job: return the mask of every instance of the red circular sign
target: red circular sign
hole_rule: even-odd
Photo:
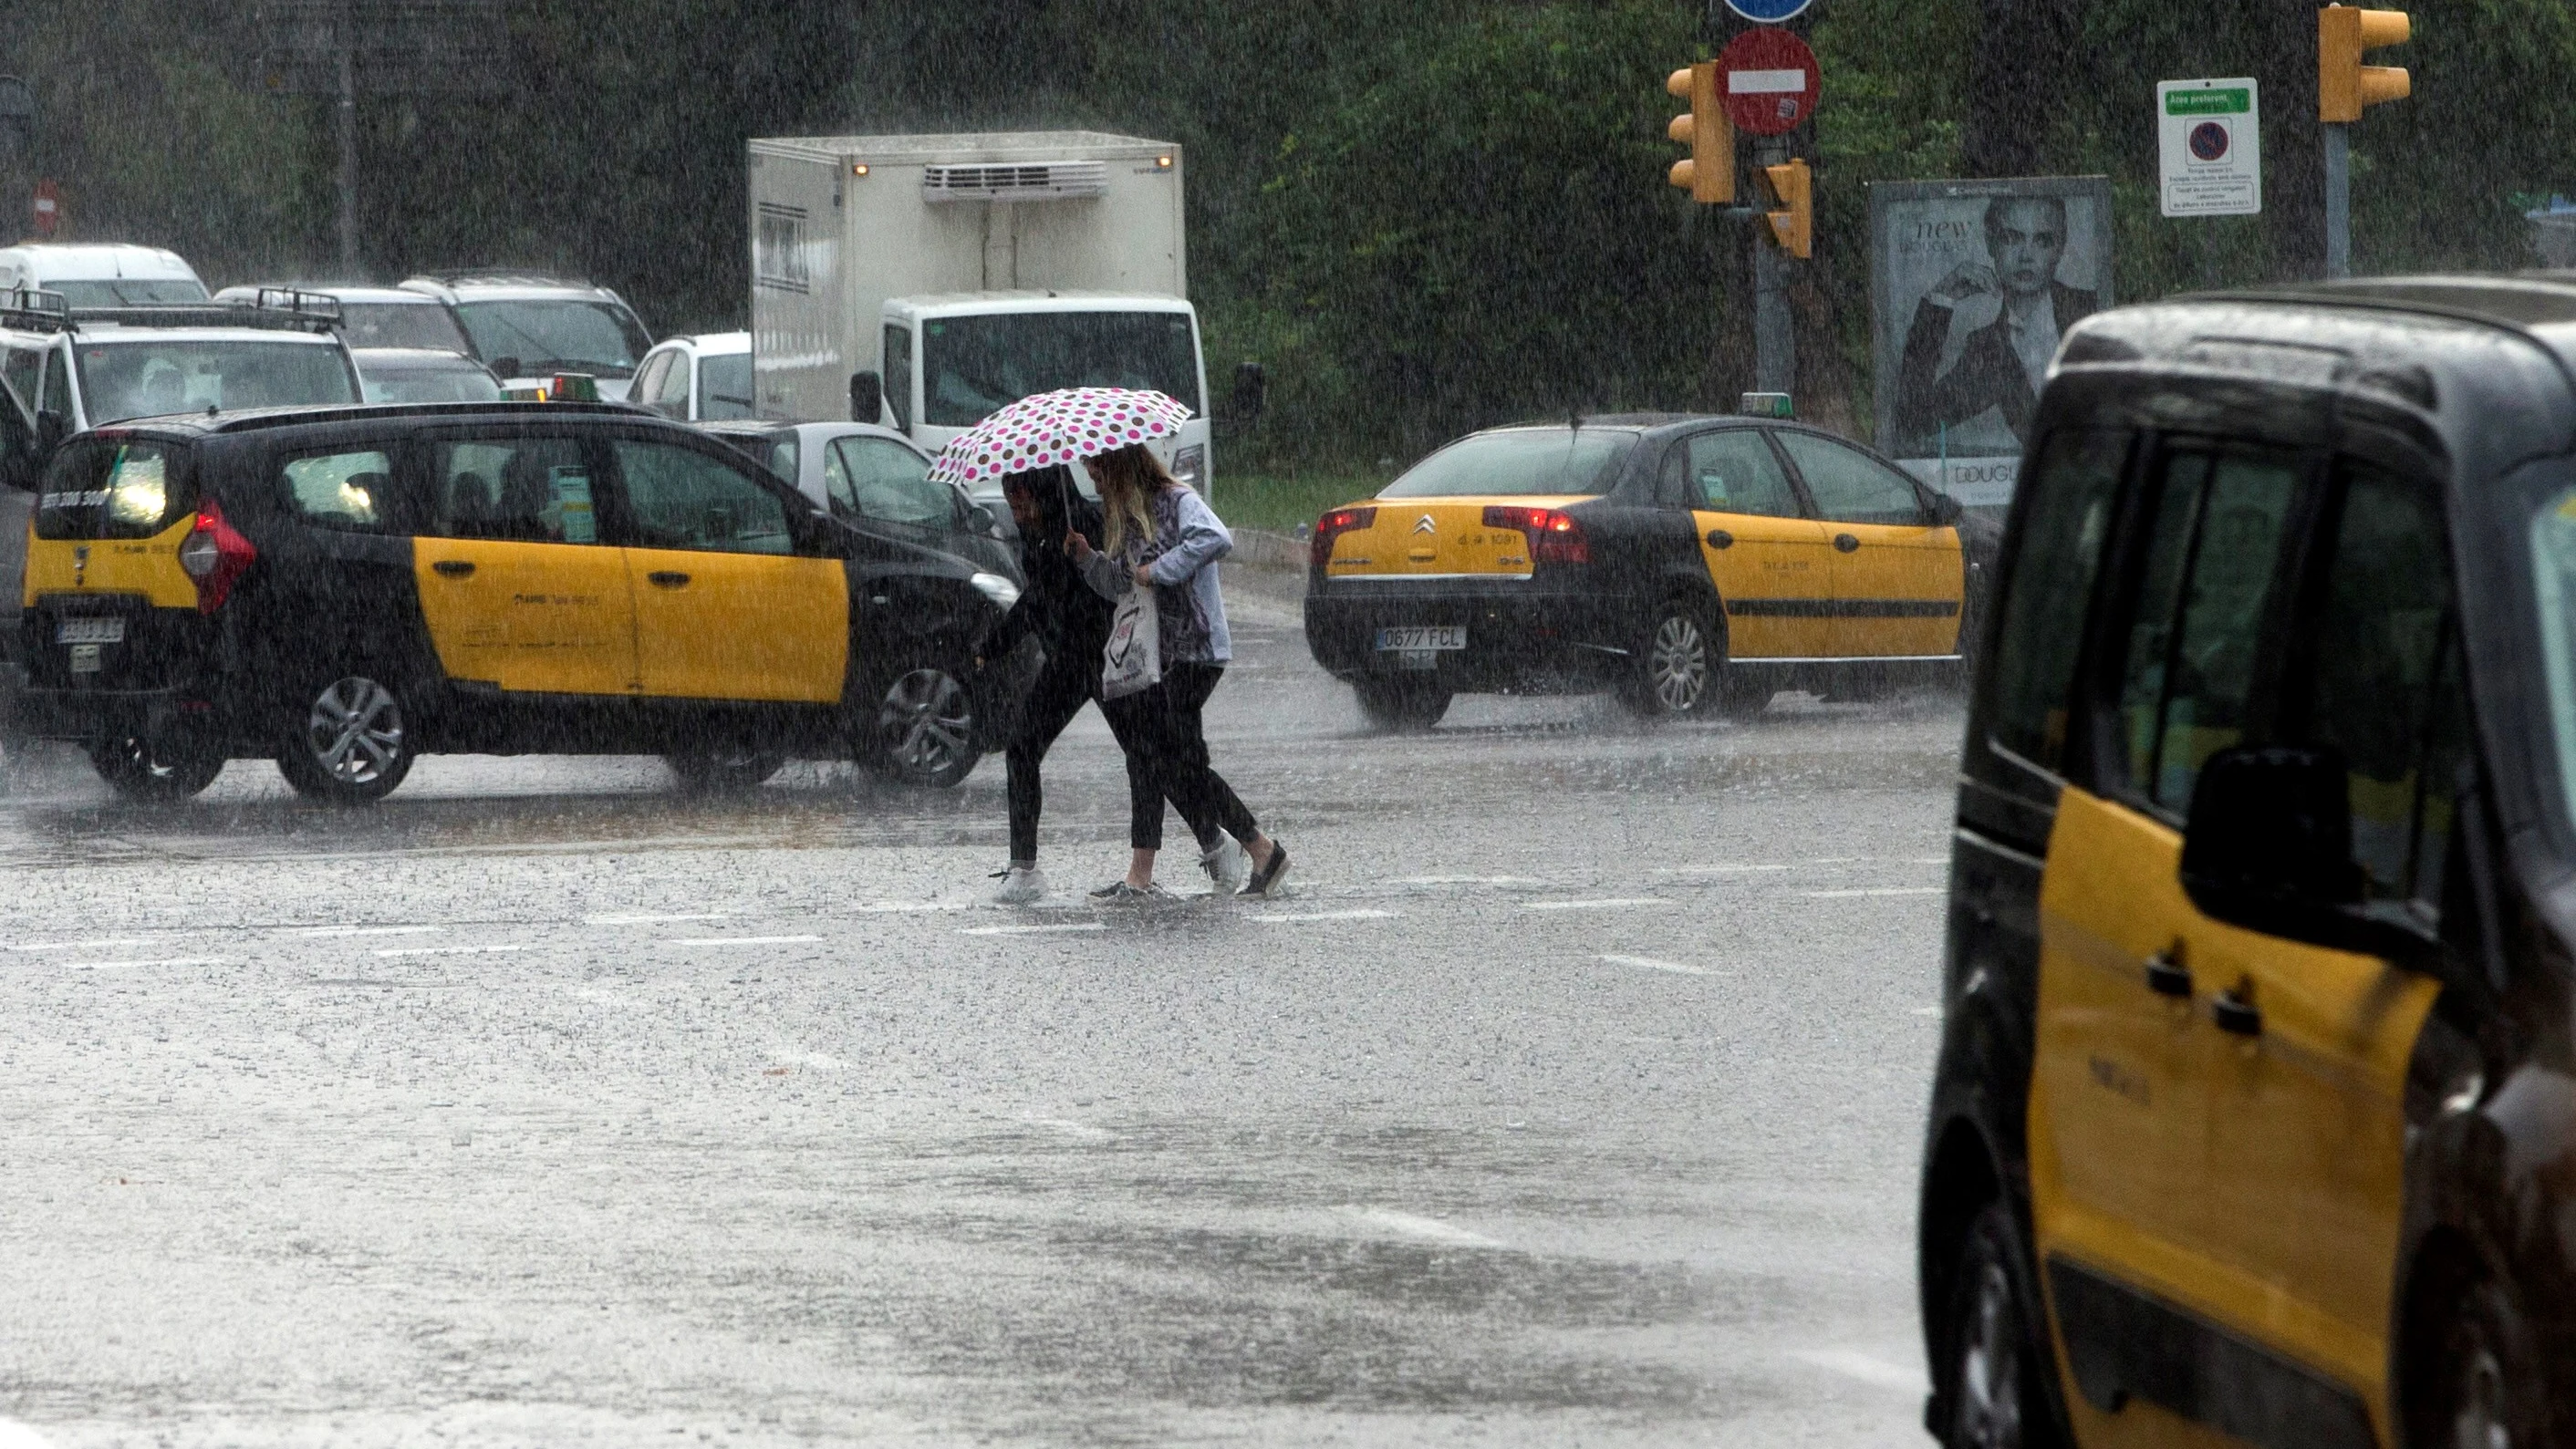
[[[1748,134],[1769,136],[1787,133],[1812,118],[1820,95],[1820,72],[1814,52],[1802,39],[1788,31],[1766,28],[1743,31],[1725,46],[1717,60],[1721,101],[1733,127]]]

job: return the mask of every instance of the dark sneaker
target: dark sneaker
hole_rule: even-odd
[[[1090,898],[1104,904],[1134,904],[1175,899],[1159,885],[1149,885],[1140,889],[1122,879],[1090,892]]]
[[[1274,841],[1272,852],[1266,866],[1256,866],[1250,877],[1240,891],[1240,895],[1257,897],[1271,895],[1284,880],[1290,867],[1289,855],[1285,848]]]

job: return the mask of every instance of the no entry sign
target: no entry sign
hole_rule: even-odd
[[[1785,134],[1812,117],[1820,95],[1820,72],[1814,52],[1801,38],[1785,30],[1765,29],[1742,32],[1725,46],[1717,60],[1723,106],[1728,119],[1741,132],[1764,136]]]

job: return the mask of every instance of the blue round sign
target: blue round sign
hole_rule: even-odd
[[[1776,24],[1792,19],[1809,7],[1813,0],[1726,0],[1727,7],[1738,16],[1757,23]]]

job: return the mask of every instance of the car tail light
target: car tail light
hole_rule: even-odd
[[[1377,509],[1372,506],[1335,509],[1324,514],[1312,531],[1310,555],[1313,566],[1322,567],[1329,563],[1336,538],[1342,533],[1368,528],[1373,525]]]
[[[225,602],[235,584],[257,559],[257,551],[247,538],[230,526],[215,503],[209,500],[199,509],[193,530],[176,551],[179,564],[195,583],[201,613],[211,614]]]
[[[1539,507],[1498,505],[1485,508],[1482,525],[1492,529],[1515,529],[1528,537],[1532,564],[1587,564],[1591,561],[1586,535],[1579,521],[1564,511]]]

